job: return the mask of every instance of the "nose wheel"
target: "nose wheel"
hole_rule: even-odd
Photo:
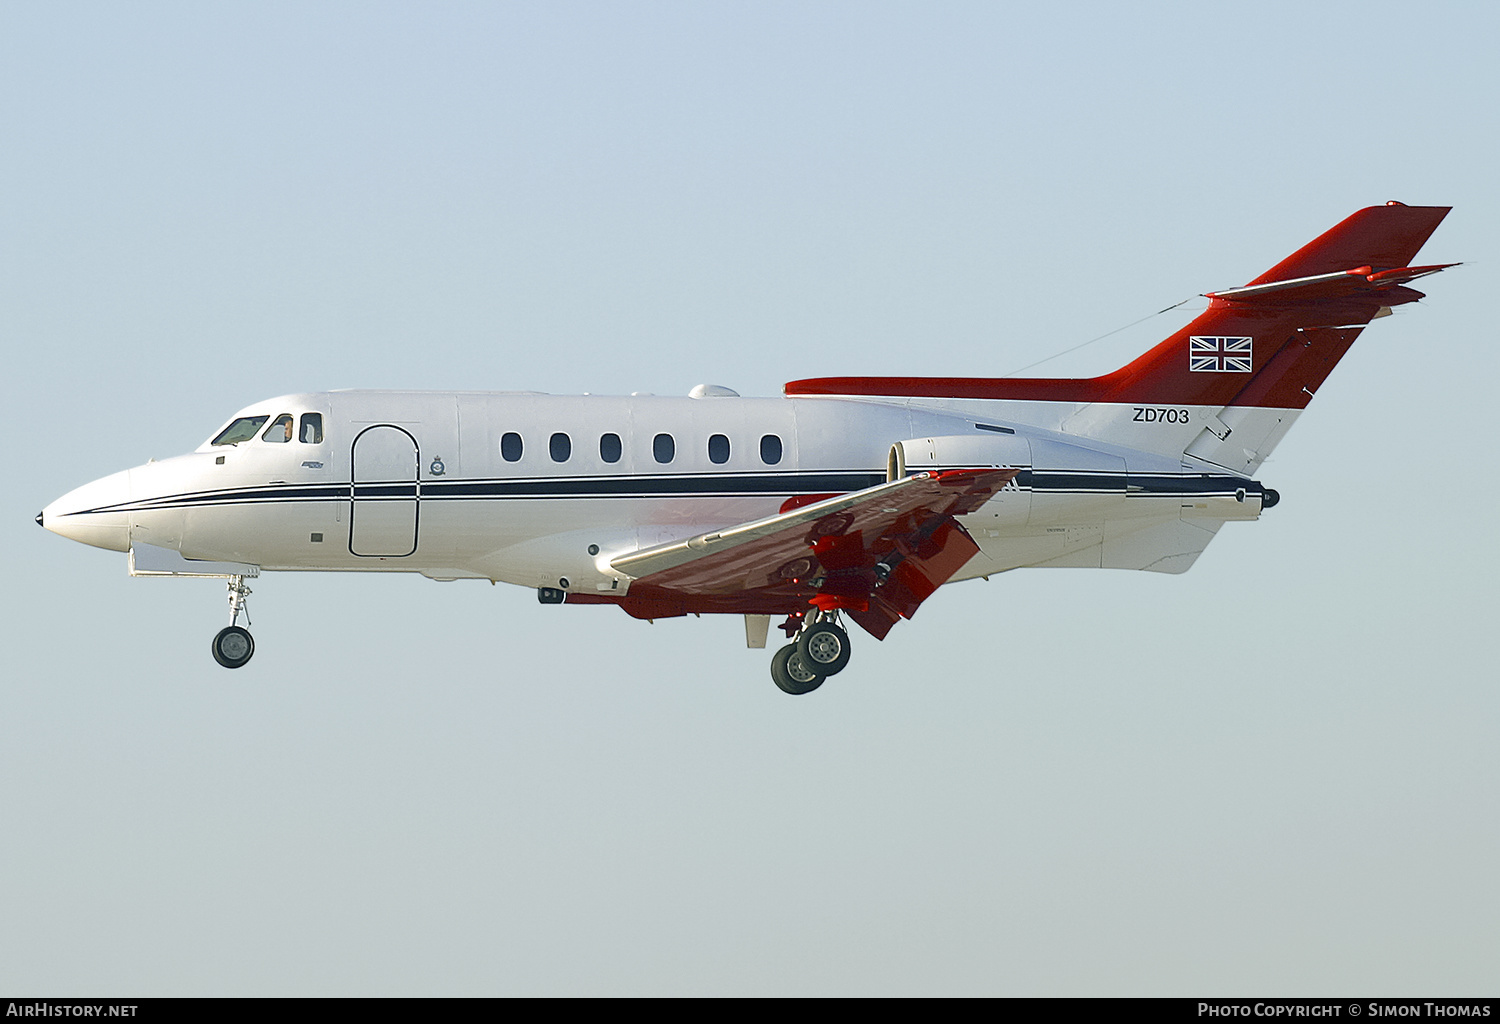
[[[212,641],[211,650],[215,661],[224,668],[236,669],[246,664],[253,655],[255,647],[253,637],[246,629],[237,625],[238,617],[244,612],[248,625],[250,621],[246,601],[252,590],[244,584],[244,576],[231,576],[228,583],[228,596],[231,624],[218,632]]]
[[[254,652],[254,640],[250,633],[242,627],[230,626],[221,630],[212,640],[212,653],[216,662],[223,667],[233,669],[241,667],[249,661]]]

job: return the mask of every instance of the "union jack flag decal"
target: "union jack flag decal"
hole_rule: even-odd
[[[1252,373],[1252,351],[1253,337],[1244,337],[1191,336],[1190,341],[1189,361],[1191,371]]]

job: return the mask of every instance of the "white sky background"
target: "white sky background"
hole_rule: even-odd
[[[35,994],[1493,994],[1500,953],[1500,704],[1494,660],[1497,483],[1491,411],[1497,362],[1486,272],[1496,239],[1497,16],[1480,3],[1186,5],[814,4],[65,4],[4,1],[0,9],[0,315],[14,474],[4,489],[0,586],[0,992]],[[524,590],[402,577],[270,574],[252,583],[256,660],[232,674],[212,663],[207,641],[226,620],[221,582],[127,579],[123,558],[38,531],[31,517],[57,495],[105,473],[192,449],[245,403],[334,386],[682,393],[702,381],[773,395],[787,379],[830,374],[1001,375],[1205,290],[1243,283],[1356,209],[1390,199],[1456,207],[1420,260],[1469,264],[1422,284],[1430,299],[1370,328],[1260,476],[1284,498],[1259,524],[1229,524],[1191,573],[1021,572],[945,589],[882,645],[860,634],[850,670],[805,699],[781,695],[734,617],[639,623],[611,609],[542,607]],[[1080,376],[1112,369],[1187,320],[1188,306],[1034,371]]]

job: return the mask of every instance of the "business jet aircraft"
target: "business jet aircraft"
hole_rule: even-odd
[[[842,617],[881,639],[941,585],[1022,567],[1099,567],[1182,573],[1228,521],[1254,520],[1279,497],[1252,477],[1366,325],[1423,295],[1406,284],[1453,265],[1409,265],[1449,209],[1388,204],[1359,211],[1244,286],[1210,293],[1206,312],[1123,368],[1095,379],[826,378],[789,382],[781,399],[744,399],[725,387],[699,385],[686,398],[553,396],[529,392],[340,391],[283,396],[244,408],[195,452],[107,476],[62,496],[37,515],[39,525],[76,541],[127,553],[132,575],[227,577],[231,620],[211,643],[218,664],[235,669],[250,661],[255,642],[239,622],[252,578],[262,570],[415,571],[437,580],[485,579],[534,588],[543,604],[614,604],[638,619],[726,612],[745,616],[747,645],[762,648],[773,616],[791,641],[772,658],[772,679],[786,693],[808,693],[847,665],[851,647]]]

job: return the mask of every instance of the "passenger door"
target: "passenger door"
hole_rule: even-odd
[[[364,428],[354,440],[352,448],[352,488],[350,518],[350,553],[362,557],[404,557],[413,554],[417,548],[419,519],[419,454],[417,441],[406,429],[388,424],[379,424]]]

